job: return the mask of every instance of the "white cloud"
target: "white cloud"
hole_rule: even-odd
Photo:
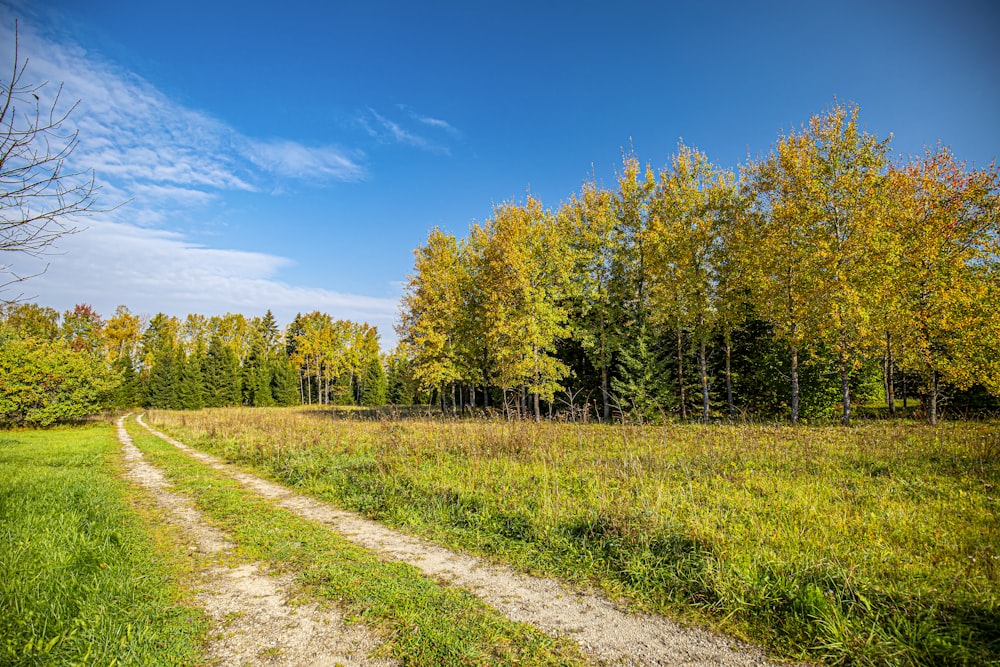
[[[369,107],[365,116],[361,116],[358,120],[358,124],[362,127],[373,137],[385,143],[396,143],[413,147],[429,152],[450,155],[450,149],[444,145],[406,128],[400,123],[383,115]],[[422,119],[408,112],[412,118],[426,125],[433,125],[437,127],[450,126],[446,122],[433,119]],[[369,117],[375,121],[375,126],[369,121]],[[406,107],[400,107],[406,111]],[[434,125],[439,123],[444,125]]]
[[[189,313],[213,315],[240,311],[248,316],[259,315],[270,309],[281,322],[288,323],[297,312],[324,311],[337,318],[368,322],[378,327],[385,345],[391,345],[395,339],[392,328],[398,309],[397,300],[344,293],[322,288],[294,286],[277,279],[280,270],[291,263],[289,259],[264,253],[209,248],[191,242],[179,233],[153,230],[105,220],[93,220],[85,231],[61,239],[59,255],[47,258],[51,263],[46,273],[11,289],[24,292],[24,297],[61,310],[71,309],[76,303],[89,303],[102,314],[111,315],[118,304],[125,304],[134,312],[152,314],[163,312],[181,317]]]
[[[296,286],[280,280],[280,272],[292,263],[289,259],[265,253],[206,247],[177,231],[180,217],[190,224],[209,213],[214,220],[227,195],[238,192],[272,192],[296,181],[310,186],[336,181],[356,182],[367,177],[363,152],[330,145],[310,146],[282,137],[262,139],[244,135],[217,118],[178,103],[144,80],[74,44],[61,43],[22,19],[19,32],[21,58],[30,57],[26,82],[64,81],[58,107],[66,111],[76,99],[80,100],[70,119],[80,138],[69,165],[72,170],[94,170],[100,187],[98,206],[128,202],[115,210],[88,216],[77,223],[84,231],[60,239],[54,255],[37,260],[21,256],[1,258],[4,265],[16,260],[18,274],[29,275],[51,264],[44,274],[6,289],[0,298],[23,297],[62,310],[87,302],[107,316],[121,303],[140,313],[164,312],[180,316],[196,312],[208,315],[236,312],[257,316],[270,308],[281,322],[289,322],[297,312],[322,310],[338,318],[366,321],[379,327],[385,346],[395,342],[392,326],[398,307],[396,300],[344,293],[325,288]],[[14,17],[0,4],[0,63],[13,61]],[[39,91],[43,110],[54,102],[59,86],[51,83]]]
[[[163,188],[175,187],[190,204],[195,198],[194,192],[255,191],[270,191],[286,179],[317,182],[362,180],[366,175],[362,153],[331,146],[308,146],[286,138],[264,139],[246,136],[210,115],[175,102],[145,80],[70,43],[57,42],[22,21],[19,32],[21,59],[29,58],[26,82],[50,81],[39,92],[43,112],[59,96],[58,108],[66,112],[75,100],[80,100],[69,121],[79,130],[79,144],[71,159],[73,169],[93,169],[101,182],[109,183],[135,201],[128,215],[142,215],[135,210],[160,203],[158,196],[147,202],[146,195],[166,192]],[[0,62],[12,62],[14,19],[0,6],[0,43],[11,46],[0,48]]]
[[[413,120],[436,129],[442,130],[456,137],[460,137],[462,135],[461,131],[445,120],[420,114],[407,105],[400,104],[398,107],[409,115]]]
[[[365,169],[351,159],[348,153],[335,147],[323,147],[311,148],[295,142],[284,140],[274,140],[270,141],[250,140],[247,145],[246,157],[258,166],[285,177],[316,181],[328,180],[351,181],[362,180],[366,174]]]

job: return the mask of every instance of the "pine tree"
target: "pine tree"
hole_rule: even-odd
[[[205,389],[203,381],[202,368],[203,360],[197,355],[191,355],[186,358],[178,357],[179,375],[177,393],[177,408],[193,410],[205,407]]]
[[[178,407],[178,400],[177,396],[180,374],[177,362],[179,321],[162,313],[158,313],[150,321],[141,339],[144,373],[142,404],[146,407],[173,408]]]
[[[120,379],[118,384],[112,394],[111,405],[116,408],[124,409],[138,406],[140,402],[140,388],[139,379],[131,360],[128,356],[121,356],[112,363],[113,370],[117,372]]]
[[[270,361],[271,395],[275,405],[288,406],[299,404],[300,399],[298,387],[298,376],[296,371],[282,351]]]
[[[224,344],[222,339],[217,333],[212,335],[203,362],[203,381],[205,389],[205,407],[219,407],[239,405],[241,401],[241,390],[239,370],[239,362],[232,348]]]
[[[143,402],[144,407],[174,409],[181,407],[178,395],[180,376],[176,355],[172,350],[166,350],[153,354],[152,363],[145,384]]]
[[[380,406],[385,405],[388,399],[388,383],[384,367],[381,359],[376,358],[370,360],[367,365],[364,372],[364,381],[360,404],[366,406]]]

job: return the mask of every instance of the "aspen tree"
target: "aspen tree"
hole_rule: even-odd
[[[567,335],[567,312],[562,304],[571,264],[568,248],[552,214],[544,209],[537,199],[529,197],[524,205],[503,204],[496,207],[492,216],[483,226],[474,226],[470,241],[475,248],[479,265],[476,272],[478,285],[483,294],[484,333],[495,362],[495,377],[503,390],[522,388],[531,396],[535,420],[541,419],[540,400],[552,401],[560,381],[568,372],[567,366],[554,355],[556,339]]]
[[[721,226],[736,194],[733,175],[713,167],[703,153],[681,144],[669,168],[661,172],[649,219],[650,257],[649,266],[653,311],[659,320],[673,324],[678,342],[678,376],[682,407],[684,402],[683,379],[683,332],[690,331],[698,352],[703,420],[708,421],[710,409],[707,352],[707,343],[714,330],[717,313]]]
[[[835,354],[841,378],[842,422],[849,423],[851,411],[850,372],[860,365],[866,344],[871,340],[870,318],[873,308],[871,278],[877,245],[875,237],[886,164],[887,141],[880,141],[859,128],[857,106],[838,105],[826,113],[813,116],[806,127],[783,138],[769,158],[750,166],[748,173],[758,196],[760,228],[752,235],[756,247],[748,253],[756,270],[763,311],[778,333],[789,342],[792,352],[792,421],[798,418],[798,353],[803,345],[824,344]]]
[[[613,193],[600,188],[593,182],[585,182],[579,197],[575,196],[560,211],[559,220],[570,245],[573,262],[571,287],[577,306],[576,318],[571,322],[572,335],[579,341],[587,357],[599,373],[603,420],[609,419],[611,407],[610,386],[611,365],[614,350],[620,345],[613,298],[613,272],[619,240],[613,210]]]
[[[904,344],[903,363],[921,374],[925,388],[925,409],[928,422],[934,425],[938,420],[940,383],[947,382],[964,389],[979,383],[996,395],[1000,393],[1000,364],[995,357],[1000,341],[1000,312],[998,260],[1000,256],[1000,178],[995,165],[970,171],[946,148],[940,147],[903,166],[894,180],[895,196],[900,203],[897,229],[901,246],[899,280],[896,287],[904,304],[899,313]]]
[[[401,320],[398,333],[414,352],[414,374],[423,388],[438,390],[443,411],[445,386],[462,378],[459,368],[457,331],[455,324],[460,320],[464,301],[463,296],[467,273],[461,262],[459,244],[454,236],[435,228],[430,233],[426,244],[414,251],[415,259],[414,273],[408,279],[401,305]]]

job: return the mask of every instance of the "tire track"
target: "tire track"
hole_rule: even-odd
[[[669,665],[743,667],[771,665],[760,649],[701,629],[685,628],[664,617],[626,612],[602,596],[568,589],[558,581],[524,574],[431,544],[317,500],[294,493],[285,487],[239,470],[218,458],[192,448],[148,426],[140,416],[136,421],[151,433],[212,468],[222,471],[250,489],[304,518],[327,526],[363,547],[379,552],[386,558],[409,563],[435,579],[465,588],[515,621],[532,624],[550,635],[571,637],[590,655],[602,664],[640,666]]]
[[[337,610],[321,609],[316,604],[290,605],[294,585],[292,576],[273,577],[266,575],[258,564],[244,564],[237,567],[202,566],[198,573],[196,600],[216,623],[215,635],[207,647],[208,656],[221,665],[269,665],[285,667],[387,667],[397,663],[368,657],[380,644],[358,624],[346,625]],[[127,469],[128,478],[149,490],[172,522],[182,528],[192,541],[189,550],[194,555],[212,559],[235,547],[220,530],[208,524],[187,498],[171,491],[171,486],[161,471],[146,461],[126,431],[123,417],[117,420],[116,427]]]

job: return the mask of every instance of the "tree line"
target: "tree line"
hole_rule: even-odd
[[[791,421],[836,410],[846,424],[858,399],[884,398],[892,414],[900,393],[905,402],[917,395],[928,422],[936,423],[942,399],[963,393],[1000,395],[1000,179],[995,165],[970,169],[942,145],[902,162],[890,160],[890,140],[869,135],[860,124],[858,106],[838,104],[781,137],[770,152],[732,172],[712,164],[703,152],[681,144],[667,165],[657,171],[627,153],[611,189],[590,180],[553,212],[533,197],[496,206],[489,220],[472,224],[464,239],[434,228],[418,250],[402,302],[399,351],[417,383],[444,407],[484,406],[539,418],[553,409],[609,417],[702,419],[786,415]]]
[[[179,409],[241,405],[254,406],[309,404],[383,405],[388,398],[388,382],[376,327],[340,320],[318,312],[298,316],[281,332],[270,310],[263,317],[189,315],[183,320],[160,313],[146,319],[121,306],[106,320],[87,304],[62,313],[33,303],[13,303],[0,307],[0,423],[15,425],[45,425],[113,408],[149,407]]]

